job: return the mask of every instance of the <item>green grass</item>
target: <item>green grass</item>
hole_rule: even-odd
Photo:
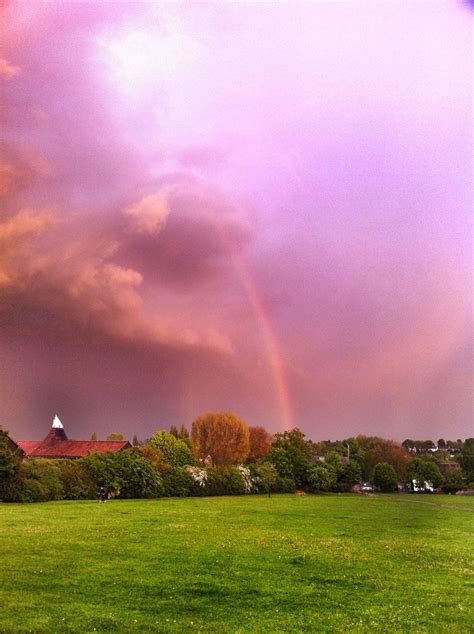
[[[27,505],[0,505],[0,631],[67,631],[260,632],[373,632],[474,632],[471,609],[474,604],[474,498],[447,496],[385,496],[327,495],[302,497],[281,495],[250,497],[166,499],[143,501],[112,501],[102,506],[93,502],[61,502]]]

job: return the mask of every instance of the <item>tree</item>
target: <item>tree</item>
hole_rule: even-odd
[[[182,424],[179,431],[178,436],[181,440],[188,440],[189,438],[189,433],[185,425],[183,424]]]
[[[386,462],[381,462],[376,464],[374,469],[373,476],[373,483],[384,492],[388,492],[393,491],[397,483],[397,474],[393,466]]]
[[[452,471],[448,471],[444,478],[444,482],[442,486],[442,490],[446,493],[454,493],[459,490],[463,488],[464,484],[461,469],[457,469]]]
[[[19,480],[20,458],[16,451],[12,452],[8,446],[8,433],[0,428],[0,501],[14,501],[18,499],[20,484]]]
[[[411,439],[407,439],[403,441],[401,445],[406,451],[411,451],[414,447],[415,449],[415,441]]]
[[[438,441],[438,447],[439,449],[443,449],[447,447],[446,442],[443,438],[440,438]]]
[[[333,467],[321,463],[310,468],[308,479],[310,491],[328,491],[335,486],[337,478],[335,469]]]
[[[187,443],[177,438],[169,432],[163,431],[157,431],[152,437],[149,442],[152,447],[160,452],[163,457],[163,461],[173,467],[180,467],[194,464],[194,457]]]
[[[271,462],[276,466],[280,476],[294,478],[296,485],[304,488],[308,483],[308,475],[311,464],[311,460],[313,452],[311,444],[305,439],[305,435],[298,427],[292,430],[276,434],[272,449],[268,457]],[[283,474],[275,461],[276,454],[281,453],[276,450],[281,450],[285,455],[283,462],[291,463],[291,473]],[[282,458],[280,454],[278,462],[282,462]]]
[[[124,439],[124,437],[122,433],[110,433],[107,437],[106,439],[107,441],[122,440]]]
[[[95,432],[93,432],[90,437],[90,440],[93,441],[97,441],[97,433]]]
[[[460,454],[459,461],[461,468],[467,483],[469,484],[474,483],[474,438],[467,438],[464,443]]]
[[[348,463],[339,465],[337,473],[337,484],[339,489],[344,491],[348,491],[352,486],[360,481],[362,476],[362,471],[360,466],[358,462],[351,460]]]
[[[270,498],[271,492],[273,491],[277,481],[278,473],[274,465],[266,461],[261,461],[251,465],[252,471],[256,480],[259,491],[267,493]]]
[[[139,444],[138,438],[136,434],[133,435],[132,445],[134,446],[138,446]]]
[[[362,474],[365,479],[372,479],[376,464],[384,462],[390,464],[395,470],[399,479],[404,478],[406,464],[409,459],[409,455],[404,448],[394,441],[381,438],[374,436],[364,436],[360,435],[356,439],[361,449],[363,454],[362,458],[358,460],[362,467]],[[353,457],[351,451],[351,458]]]
[[[248,457],[249,461],[256,461],[266,456],[270,452],[272,444],[272,437],[261,425],[256,427],[249,427],[249,435],[250,449]]]
[[[230,412],[220,412],[218,413],[207,413],[197,418],[192,425],[192,441],[197,458],[204,459],[210,454],[215,465],[227,465],[245,461],[249,453],[250,445],[250,437],[248,425],[235,414]]]
[[[170,428],[169,433],[173,435],[176,438],[180,437],[179,436],[177,427],[174,424],[170,426]]]
[[[436,462],[429,458],[415,458],[407,464],[406,475],[409,480],[414,480],[421,484],[425,482],[431,482],[434,488],[440,487],[443,482],[443,477]]]

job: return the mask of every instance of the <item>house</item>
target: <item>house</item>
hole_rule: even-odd
[[[57,415],[55,417],[51,429],[45,438],[41,441],[17,441],[16,444],[23,452],[25,458],[77,458],[95,453],[116,452],[131,448],[131,444],[126,440],[103,441],[91,440],[83,441],[71,440],[67,438],[63,425]]]
[[[0,432],[6,436],[6,446],[9,451],[13,453],[17,453],[21,459],[24,457],[24,452],[15,441],[12,440],[6,433],[7,432],[1,432],[1,429]]]
[[[453,472],[457,472],[461,470],[460,465],[459,463],[455,462],[446,462],[442,463],[439,463],[438,466],[442,475],[445,476],[449,473]]]

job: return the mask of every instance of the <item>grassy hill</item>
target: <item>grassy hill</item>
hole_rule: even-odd
[[[32,505],[0,505],[0,631],[71,631],[256,632],[321,631],[468,632],[474,629],[470,608],[474,603],[474,498],[443,496],[363,496],[335,495],[297,497],[293,495],[115,501],[102,505],[92,502],[55,502]]]

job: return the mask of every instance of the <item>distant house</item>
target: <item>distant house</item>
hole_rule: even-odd
[[[18,454],[22,459],[24,456],[24,452],[16,442],[11,439],[8,435],[6,435],[7,445],[7,449],[13,453],[18,453]]]
[[[126,440],[103,441],[91,440],[85,441],[69,440],[66,434],[63,425],[57,416],[55,416],[52,427],[46,437],[41,441],[18,441],[15,443],[23,452],[25,458],[78,458],[95,453],[101,454],[107,452],[118,452],[126,449],[131,448],[131,444]]]
[[[438,466],[442,475],[445,476],[449,473],[454,472],[460,471],[460,467],[459,463],[455,462],[445,462],[443,463],[439,463]]]

